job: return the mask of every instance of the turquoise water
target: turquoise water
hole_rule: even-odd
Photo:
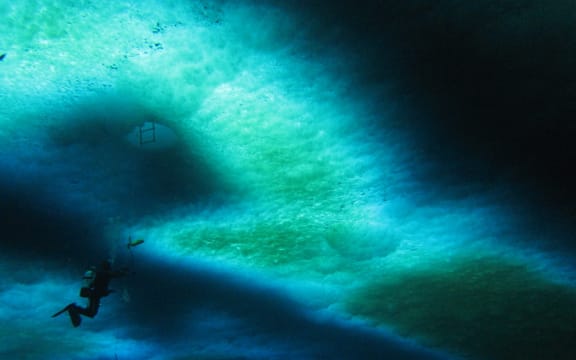
[[[4,324],[0,354],[16,359],[95,359],[237,358],[262,359],[375,358],[407,359],[453,357],[500,359],[511,353],[522,358],[571,358],[574,327],[575,303],[573,257],[564,220],[544,226],[533,215],[531,200],[520,195],[531,186],[515,173],[495,172],[489,179],[461,176],[461,172],[482,173],[483,162],[452,152],[452,141],[430,141],[428,129],[443,128],[453,120],[436,120],[449,112],[432,107],[414,109],[424,90],[408,89],[407,73],[418,73],[385,46],[395,47],[401,36],[391,31],[381,38],[369,30],[375,20],[357,21],[345,1],[327,10],[323,6],[250,1],[144,1],[24,1],[1,4],[0,53],[7,54],[0,64],[0,191],[4,229],[0,318]],[[118,292],[105,299],[98,316],[74,330],[64,316],[52,320],[49,316],[76,297],[83,269],[104,258],[135,269],[132,275],[111,284]],[[494,31],[511,26],[520,14],[533,21],[534,8],[492,15]],[[146,240],[130,253],[124,245],[129,237]],[[453,3],[446,17],[467,19]],[[399,16],[427,10],[414,5],[401,9]]]

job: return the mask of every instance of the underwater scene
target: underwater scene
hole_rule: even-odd
[[[515,0],[365,0],[114,0],[0,0],[0,359],[178,359],[373,359],[576,360],[576,105],[576,5],[573,1]]]

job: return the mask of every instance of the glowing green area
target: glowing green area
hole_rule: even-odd
[[[399,241],[385,232],[379,209],[384,181],[380,164],[373,163],[379,153],[366,127],[371,116],[343,79],[318,60],[326,61],[305,39],[306,28],[275,6],[254,6],[232,2],[148,1],[137,6],[131,1],[104,3],[88,1],[26,2],[3,6],[8,20],[0,27],[15,41],[6,49],[10,60],[3,63],[2,82],[12,92],[1,95],[8,106],[0,111],[0,123],[26,124],[28,129],[51,134],[58,140],[80,136],[81,123],[67,124],[83,117],[70,118],[62,114],[77,113],[85,104],[104,99],[104,112],[109,99],[134,101],[163,120],[163,124],[177,131],[199,162],[209,164],[218,177],[228,182],[223,188],[226,206],[213,212],[202,210],[202,203],[187,213],[176,208],[177,218],[168,215],[154,226],[140,225],[139,230],[157,235],[149,244],[158,244],[169,252],[182,252],[209,260],[226,258],[230,263],[274,269],[301,278],[309,271],[325,272],[342,264],[387,255]],[[131,129],[141,120],[133,118],[140,111],[132,111],[125,118],[113,117],[122,124],[105,124],[107,129]],[[334,60],[340,70],[345,69],[345,58]],[[116,175],[111,172],[107,178],[113,183]]]
[[[240,262],[252,263],[258,266],[284,265],[290,263],[309,261],[319,256],[322,252],[321,244],[313,238],[320,236],[319,232],[306,232],[305,226],[299,230],[297,226],[283,226],[279,224],[265,222],[249,226],[241,227],[237,229],[221,228],[201,228],[196,231],[192,230],[175,237],[177,243],[184,247],[194,249],[190,252],[207,254],[216,253],[226,254],[230,262]],[[326,254],[326,259],[330,259],[330,254]],[[326,271],[334,271],[333,266]]]
[[[356,263],[376,257],[383,257],[393,250],[396,243],[391,239],[371,237],[367,234],[360,236],[356,233],[363,230],[355,224],[351,223],[328,221],[324,223],[314,223],[307,219],[282,221],[276,218],[258,220],[257,216],[240,223],[227,222],[219,225],[192,223],[187,230],[178,232],[173,239],[175,244],[179,245],[192,255],[201,255],[223,259],[232,264],[241,264],[259,267],[282,267],[279,271],[299,277],[309,277],[315,274],[324,276],[342,271],[351,271]]]
[[[200,221],[193,219],[179,226],[174,244],[191,254],[223,257],[235,263],[244,263],[251,266],[278,266],[291,265],[293,275],[300,276],[310,270],[321,268],[327,271],[343,264],[340,255],[349,257],[354,250],[354,256],[384,256],[391,247],[389,239],[371,235],[382,230],[378,212],[369,206],[371,201],[375,203],[380,192],[376,186],[379,170],[371,166],[365,147],[357,143],[353,137],[362,136],[362,130],[357,130],[349,114],[335,111],[336,98],[327,104],[309,102],[299,103],[275,87],[254,88],[253,79],[240,78],[237,82],[221,87],[206,101],[197,118],[192,120],[195,129],[208,136],[204,152],[225,176],[234,180],[234,186],[242,191],[243,213],[217,215]],[[380,247],[382,251],[373,252],[374,246]],[[369,231],[370,236],[359,235]]]
[[[479,359],[571,359],[574,355],[574,337],[576,333],[576,290],[544,279],[525,265],[489,256],[464,256],[453,260],[430,265],[430,267],[384,273],[360,288],[348,302],[349,310],[376,323],[391,326],[405,336],[417,338],[428,344],[449,349]]]
[[[155,241],[170,250],[212,260],[226,259],[226,263],[266,269],[300,278],[311,272],[325,272],[342,264],[343,258],[362,259],[386,255],[395,246],[396,238],[378,235],[384,231],[379,212],[383,180],[380,167],[372,163],[380,150],[375,149],[364,126],[369,120],[361,102],[353,99],[343,83],[338,81],[322,65],[291,55],[300,45],[296,42],[273,42],[270,37],[282,38],[287,31],[285,15],[270,8],[253,10],[259,12],[259,25],[270,30],[260,40],[235,17],[247,15],[242,9],[229,8],[221,17],[221,23],[207,32],[201,27],[191,40],[178,27],[168,28],[163,36],[181,46],[178,52],[161,53],[163,62],[130,63],[133,70],[119,81],[119,88],[171,121],[170,125],[195,144],[194,152],[213,167],[219,178],[225,179],[233,195],[227,194],[227,208],[211,212],[190,213],[185,219],[170,220],[145,230],[157,234]],[[241,49],[236,48],[239,43],[246,45]]]

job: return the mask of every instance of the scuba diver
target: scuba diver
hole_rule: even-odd
[[[80,296],[88,299],[88,305],[85,307],[80,307],[75,303],[71,303],[51,317],[56,317],[65,312],[68,312],[73,326],[76,327],[80,326],[82,320],[81,315],[94,318],[99,309],[101,298],[108,296],[114,290],[109,289],[109,284],[112,279],[124,276],[128,274],[128,268],[117,271],[112,270],[112,266],[110,261],[104,260],[98,269],[92,268],[86,271],[83,278],[84,282],[83,286],[80,291]]]

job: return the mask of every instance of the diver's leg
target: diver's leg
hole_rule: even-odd
[[[80,326],[82,320],[80,315],[79,310],[82,309],[74,304],[68,311],[70,319],[74,327],[76,327]]]
[[[68,312],[71,321],[74,327],[76,327],[80,326],[81,322],[81,318],[80,314],[85,310],[74,303],[71,303],[64,308],[58,312],[52,315],[52,317],[56,317],[65,312]]]
[[[79,308],[79,313],[88,317],[94,318],[93,317],[97,314],[100,304],[100,297],[90,297],[88,306],[85,308]]]

